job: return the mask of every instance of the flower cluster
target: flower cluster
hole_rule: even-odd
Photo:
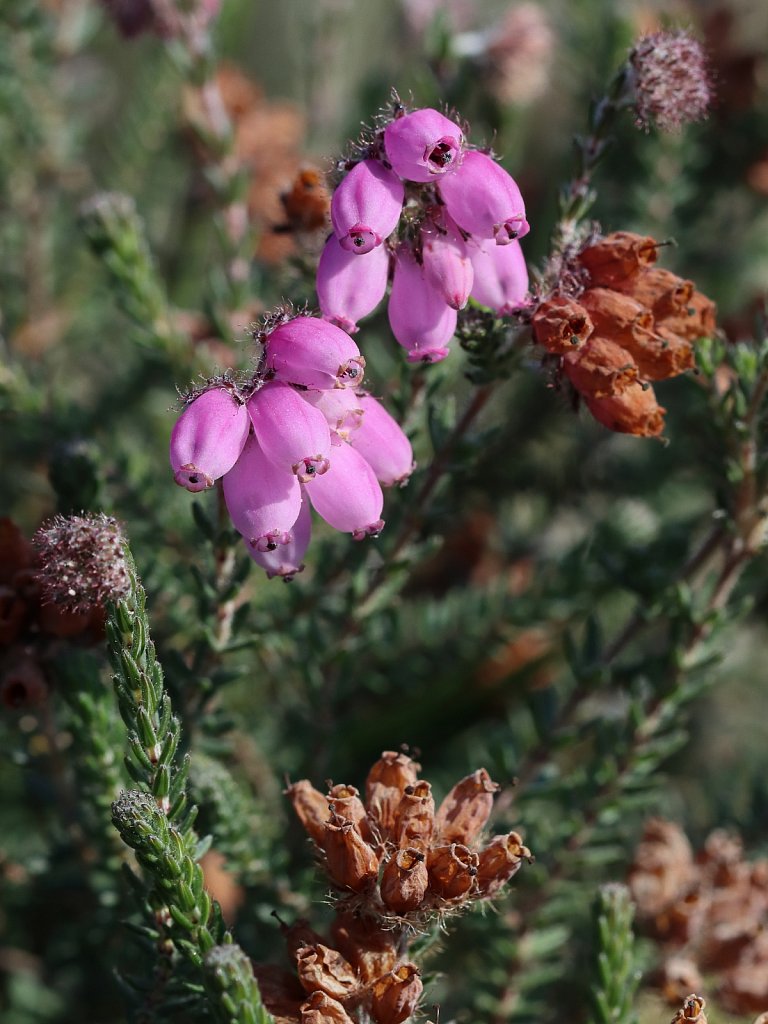
[[[529,232],[523,199],[515,180],[487,153],[468,147],[462,127],[434,109],[418,109],[407,114],[401,107],[361,151],[358,158],[343,165],[348,172],[336,188],[331,201],[332,235],[328,238],[317,268],[317,294],[324,318],[353,334],[358,320],[372,312],[384,297],[390,275],[392,279],[388,310],[391,329],[412,362],[435,362],[445,357],[457,323],[457,312],[471,298],[505,315],[520,305],[528,289],[527,270],[518,239]]]
[[[653,239],[626,232],[617,232],[592,241],[574,256],[566,286],[555,290],[531,315],[534,340],[560,359],[561,370],[598,422],[612,430],[644,436],[657,436],[663,431],[663,410],[649,382],[668,379],[695,367],[693,342],[715,331],[715,305],[690,282],[654,265],[659,245]]]
[[[170,459],[176,483],[193,492],[205,490],[221,478],[225,502],[234,525],[244,539],[250,556],[270,575],[289,579],[303,568],[301,560],[309,544],[311,532],[310,504],[329,525],[358,539],[377,535],[382,528],[383,487],[405,482],[413,469],[412,448],[402,429],[375,398],[361,390],[365,361],[347,333],[317,317],[278,315],[256,337],[263,346],[257,371],[243,381],[227,376],[212,379],[191,395],[171,435]]]
[[[763,1011],[768,1005],[768,859],[747,862],[739,838],[719,830],[711,833],[695,857],[687,837],[675,823],[661,819],[648,820],[630,871],[629,886],[637,907],[639,925],[663,945],[664,958],[655,976],[669,1002],[675,1003],[684,993],[702,987],[702,974],[718,976],[718,999],[729,1012],[740,1014]]]
[[[655,32],[640,39],[631,52],[629,61],[632,72],[637,126],[648,130],[651,124],[666,132],[679,131],[683,125],[702,120],[706,116],[712,100],[712,89],[707,59],[700,43],[685,30]]]

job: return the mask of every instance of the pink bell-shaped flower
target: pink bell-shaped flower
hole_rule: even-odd
[[[291,538],[287,543],[278,545],[272,550],[263,551],[253,547],[246,541],[245,545],[248,553],[255,563],[266,571],[268,578],[280,577],[287,582],[304,569],[303,559],[311,538],[311,511],[310,504],[305,494],[302,494],[302,501],[298,517],[291,531]]]
[[[383,494],[373,470],[364,458],[346,442],[337,439],[333,446],[330,469],[325,475],[315,480],[307,492],[314,508],[329,525],[342,532],[350,532],[355,540],[377,535],[385,524],[380,517],[383,507]]]
[[[473,282],[473,269],[466,243],[453,222],[447,217],[442,217],[441,223],[429,222],[421,229],[421,248],[424,274],[426,279],[450,307],[457,310],[461,309],[467,302]]]
[[[501,315],[507,315],[521,306],[528,291],[529,277],[523,253],[519,242],[513,240],[509,245],[499,246],[488,240],[475,239],[468,246],[474,270],[474,281],[471,293],[472,298]]]
[[[313,391],[309,390],[302,393],[302,399],[322,412],[331,430],[344,440],[349,440],[352,432],[358,429],[363,419],[363,410],[361,402],[354,390],[350,388],[327,391]]]
[[[530,228],[525,216],[525,206],[519,189],[513,178],[488,155],[475,151],[465,153],[462,163],[453,174],[445,176],[439,183],[439,190],[451,216],[464,231],[482,238],[494,238],[498,244],[503,245],[527,234]]]
[[[440,176],[448,176],[454,170],[462,151],[463,135],[459,126],[434,109],[424,108],[397,118],[387,125],[384,132],[384,141],[387,157],[394,171],[402,178],[416,182],[429,182]]]
[[[325,319],[350,334],[358,332],[357,321],[372,312],[382,299],[386,290],[389,265],[389,252],[385,246],[379,246],[362,256],[346,250],[335,235],[331,235],[328,239],[319,260],[317,271],[316,286],[320,308]]]
[[[354,449],[361,454],[372,469],[380,483],[385,486],[391,486],[397,483],[404,483],[412,473],[414,467],[413,452],[410,442],[400,426],[379,401],[369,395],[360,395],[358,400],[364,412],[362,422],[359,428],[350,434],[349,442]]]
[[[249,434],[250,422],[245,405],[236,398],[230,389],[214,386],[200,395],[186,406],[173,428],[170,443],[170,460],[176,483],[194,493],[212,487],[215,481],[229,471],[239,458]]]
[[[266,343],[266,369],[277,380],[319,390],[360,386],[363,380],[365,361],[358,348],[346,332],[320,318],[301,315],[280,325],[269,334]]]
[[[353,253],[364,254],[368,253],[390,235],[397,225],[404,200],[404,187],[398,176],[375,159],[366,159],[355,165],[334,191],[331,203],[331,217],[334,231],[343,249]]]
[[[402,246],[397,250],[394,276],[388,309],[390,325],[396,339],[407,350],[409,362],[437,362],[448,356],[448,344],[456,329],[457,311],[450,307],[426,279],[423,269],[407,246]]]
[[[300,482],[307,483],[328,470],[331,445],[330,430],[323,412],[310,406],[291,385],[274,381],[266,384],[251,397],[247,407],[256,437],[265,456],[277,466],[295,473]]]
[[[294,525],[299,515],[302,499],[301,486],[297,478],[290,470],[279,468],[264,453],[255,436],[251,434],[237,463],[223,478],[223,490],[228,511],[235,527],[252,547],[260,551],[273,551],[276,547],[290,542]]]

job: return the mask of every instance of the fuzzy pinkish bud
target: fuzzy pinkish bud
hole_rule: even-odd
[[[407,350],[409,362],[437,362],[448,356],[448,344],[456,329],[457,311],[450,307],[426,279],[423,269],[407,247],[401,245],[396,255],[395,270],[388,309],[389,322],[395,338]]]
[[[343,330],[319,318],[300,315],[278,327],[269,334],[266,343],[266,368],[276,380],[320,390],[360,386],[363,381],[365,362],[357,346]]]
[[[260,551],[274,551],[277,545],[288,544],[302,505],[301,487],[297,478],[290,470],[277,467],[264,453],[255,437],[251,436],[236,464],[223,479],[223,490],[228,511],[235,527],[251,546]]]
[[[440,192],[451,216],[464,231],[482,238],[494,238],[498,244],[503,245],[528,233],[530,228],[525,215],[525,207],[519,188],[513,178],[491,157],[481,152],[473,151],[466,153],[461,164],[454,173],[441,179],[439,186]]]
[[[331,444],[330,430],[324,415],[306,402],[292,386],[278,381],[266,384],[249,399],[247,408],[259,444],[265,455],[277,466],[295,473],[301,483],[307,483],[328,470]]]
[[[381,244],[394,230],[397,225],[404,200],[404,186],[396,175],[376,160],[368,159],[356,164],[332,194],[331,215],[334,231],[343,249],[353,253],[365,254]]]
[[[528,291],[529,279],[525,261],[520,244],[516,239],[506,246],[500,246],[488,240],[477,239],[468,246],[474,270],[474,280],[471,293],[472,298],[500,315],[507,315],[521,306]]]
[[[332,448],[330,470],[323,476],[318,478],[308,490],[309,497],[316,511],[330,526],[342,532],[350,532],[355,540],[377,535],[385,525],[380,518],[383,506],[383,494],[373,470],[364,458],[347,443],[339,440]]]
[[[416,182],[429,182],[440,176],[445,176],[454,170],[462,151],[463,135],[459,126],[434,109],[424,108],[397,118],[385,127],[384,140],[387,157],[394,171],[404,179]]]
[[[360,427],[350,435],[350,443],[354,449],[362,455],[370,466],[381,484],[387,486],[405,482],[412,473],[414,466],[412,447],[407,437],[397,422],[377,400],[369,395],[358,396],[358,401],[364,413]]]
[[[212,387],[187,405],[173,428],[170,444],[170,459],[176,483],[194,493],[212,487],[215,481],[231,470],[243,449],[251,427],[246,408],[230,391],[220,387]]]
[[[637,125],[647,130],[652,123],[664,132],[679,131],[684,124],[700,121],[706,117],[712,98],[712,91],[706,57],[700,43],[684,30],[658,32],[641,38],[630,53],[630,64],[633,70],[636,118]]]
[[[361,256],[344,248],[335,235],[330,235],[321,254],[317,270],[316,286],[320,308],[325,319],[351,334],[358,332],[357,321],[372,312],[382,299],[386,290],[389,266],[389,254],[386,247],[380,246]]]
[[[346,388],[327,391],[307,391],[302,393],[302,398],[307,402],[322,412],[331,430],[344,440],[349,440],[353,432],[357,430],[361,424],[363,417],[363,411],[360,399],[352,388]]]
[[[284,544],[279,544],[272,550],[263,551],[253,548],[246,539],[245,545],[249,555],[257,565],[266,571],[268,578],[280,577],[287,582],[304,569],[303,559],[311,538],[311,516],[310,503],[303,492],[302,501],[298,517],[290,532],[290,540]]]
[[[421,237],[422,259],[425,278],[451,308],[458,310],[464,307],[470,294],[474,275],[467,245],[457,228],[449,218],[445,217],[442,225],[431,222],[421,229]]]

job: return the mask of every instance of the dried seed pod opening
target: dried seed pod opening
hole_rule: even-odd
[[[387,863],[382,874],[380,889],[382,899],[387,908],[398,914],[405,914],[415,910],[422,904],[428,887],[429,879],[424,853],[418,849],[400,849]]]
[[[448,900],[458,899],[468,894],[474,885],[477,872],[478,859],[477,855],[461,844],[452,844],[434,848],[429,852],[427,862],[430,889],[435,895]]]
[[[586,309],[578,301],[564,296],[556,295],[540,304],[533,315],[531,323],[535,340],[552,354],[564,355],[583,345],[593,332],[594,325]]]

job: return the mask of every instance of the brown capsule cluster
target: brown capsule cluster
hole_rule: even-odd
[[[738,838],[719,830],[709,835],[703,847],[695,856],[683,831],[673,823],[659,818],[648,821],[631,866],[628,883],[637,908],[638,924],[660,944],[663,955],[654,979],[670,1003],[678,1002],[686,991],[700,987],[702,975],[717,979],[717,998],[728,1011],[740,1014],[760,1012],[768,1005],[768,860],[746,861]]]
[[[536,307],[531,320],[534,339],[550,354],[560,357],[562,372],[595,418],[610,430],[644,436],[657,436],[663,431],[663,410],[649,382],[665,380],[695,368],[693,341],[715,331],[715,304],[695,289],[693,283],[655,266],[658,244],[651,238],[627,232],[616,232],[591,242],[576,255],[577,276],[586,286],[578,298],[556,292]]]
[[[287,793],[301,822],[321,852],[325,869],[336,889],[346,897],[348,903],[380,917],[416,921],[425,915],[448,912],[475,900],[492,898],[531,855],[516,832],[481,842],[498,787],[483,768],[459,781],[436,808],[429,782],[418,778],[419,765],[404,753],[385,751],[370,771],[365,786],[365,801],[354,787],[335,785],[324,795],[305,779],[290,786]]]
[[[23,709],[38,706],[46,699],[49,689],[45,666],[49,654],[62,639],[82,643],[97,643],[103,635],[104,612],[102,607],[76,611],[43,600],[35,553],[30,543],[11,519],[4,517],[0,519],[0,703],[8,709]]]

